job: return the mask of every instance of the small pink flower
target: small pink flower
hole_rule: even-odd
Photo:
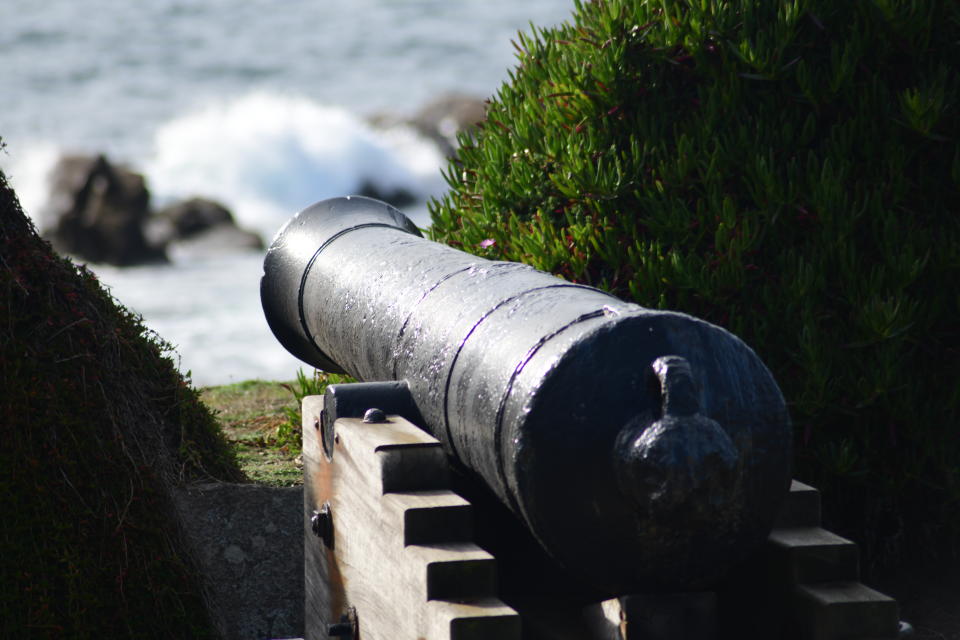
[[[488,238],[480,242],[479,245],[482,248],[488,248],[496,244],[496,240]]]

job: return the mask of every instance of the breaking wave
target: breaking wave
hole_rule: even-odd
[[[320,105],[299,97],[255,94],[183,115],[159,127],[155,135],[153,155],[142,165],[152,190],[159,201],[198,195],[216,198],[233,209],[240,223],[259,230],[268,237],[295,212],[323,198],[354,194],[369,186],[382,194],[404,192],[421,201],[444,190],[440,169],[445,160],[437,147],[407,127],[375,128],[342,107]]]

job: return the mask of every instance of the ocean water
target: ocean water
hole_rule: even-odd
[[[511,40],[531,26],[546,27],[570,18],[571,0],[322,0],[154,0],[146,4],[119,0],[4,0],[0,7],[0,135],[7,144],[0,161],[27,211],[41,226],[48,171],[63,152],[102,152],[145,173],[156,205],[193,194],[214,197],[231,207],[240,223],[270,238],[290,215],[320,199],[353,193],[366,181],[387,189],[402,187],[419,198],[406,212],[421,226],[427,225],[426,199],[444,192],[441,152],[407,128],[375,129],[366,120],[374,114],[406,116],[434,98],[454,91],[484,98],[494,93],[516,61]],[[248,253],[197,258],[176,256],[172,265],[121,269],[90,265],[121,302],[143,315],[147,325],[177,347],[182,369],[191,371],[195,384],[208,385],[253,378],[290,379],[302,365],[280,347],[263,321],[258,292],[262,254]]]

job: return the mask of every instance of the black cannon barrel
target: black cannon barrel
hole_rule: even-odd
[[[413,223],[391,206],[364,197],[347,197],[320,202],[299,213],[278,233],[266,256],[260,292],[266,317],[278,340],[299,359],[326,371],[347,372],[363,381],[400,381],[407,386],[425,428],[441,441],[448,453],[478,476],[529,528],[541,545],[558,563],[595,586],[613,592],[698,587],[720,578],[766,536],[790,481],[791,433],[783,397],[768,370],[749,347],[725,330],[685,314],[645,309],[590,287],[570,283],[521,264],[489,261],[422,238]]]

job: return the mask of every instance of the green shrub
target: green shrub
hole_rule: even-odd
[[[185,478],[240,479],[241,475],[212,415],[172,363],[169,346],[145,328],[138,317],[114,302],[90,271],[56,255],[36,233],[0,171],[0,435],[0,633],[0,637],[61,638],[147,637],[177,638],[213,636],[196,571],[183,551],[171,503],[170,488]]]
[[[461,138],[462,147],[446,173],[452,191],[430,205],[434,238],[490,258],[521,261],[649,306],[683,310],[728,328],[750,344],[772,369],[790,404],[797,444],[796,476],[824,490],[826,524],[864,543],[869,562],[887,562],[930,541],[960,539],[960,293],[960,155],[958,121],[960,5],[946,0],[794,1],[706,0],[578,0],[573,22],[518,38],[518,66],[488,106],[487,121],[473,139]]]

